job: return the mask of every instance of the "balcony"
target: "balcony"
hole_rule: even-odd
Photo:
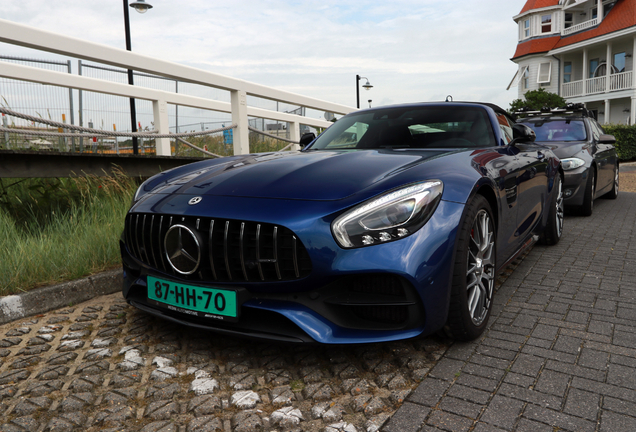
[[[599,24],[599,19],[597,18],[593,18],[595,19],[590,20],[574,25],[570,26],[570,27],[563,30],[562,32],[562,36],[566,36],[577,32],[582,31],[595,26]]]
[[[602,76],[584,80],[575,81],[563,84],[562,89],[562,97],[567,98],[595,94],[604,93],[608,91],[616,91],[625,90],[633,88],[633,71],[629,71],[625,72],[612,74],[609,77],[609,89],[607,85],[607,76]]]

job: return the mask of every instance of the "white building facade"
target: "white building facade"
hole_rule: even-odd
[[[512,60],[518,64],[518,71],[508,88],[517,86],[520,100],[527,91],[541,88],[560,95],[572,103],[584,103],[596,116],[600,123],[627,124],[636,124],[636,84],[634,78],[633,55],[636,51],[636,0],[528,0],[520,13],[513,18],[519,27],[517,49]]]

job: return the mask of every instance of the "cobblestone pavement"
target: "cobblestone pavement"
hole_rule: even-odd
[[[153,431],[255,431],[259,430],[348,431],[376,430],[389,417],[447,349],[449,342],[435,337],[410,342],[335,348],[258,343],[230,339],[173,325],[147,315],[126,304],[120,294],[112,294],[84,303],[5,325],[0,328],[0,407],[2,431],[132,430]]]
[[[489,328],[481,339],[471,343],[455,343],[383,428],[385,432],[473,431],[478,432],[514,431],[525,432],[636,432],[636,193],[621,192],[617,200],[596,200],[592,217],[566,217],[564,236],[559,244],[552,247],[536,246],[498,290]]]

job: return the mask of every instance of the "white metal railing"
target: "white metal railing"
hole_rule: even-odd
[[[606,91],[606,76],[600,76],[602,77],[597,77],[586,80],[586,94],[602,93]]]
[[[577,24],[563,30],[562,33],[563,36],[569,35],[598,25],[599,21],[598,18],[594,18],[594,19],[586,21],[582,23]]]
[[[608,92],[606,87],[607,79],[606,75],[585,80],[580,80],[562,84],[561,96],[565,98],[580,96],[587,94],[595,94]],[[631,89],[634,87],[633,76],[633,71],[619,73],[610,75],[610,82],[609,91],[617,91]],[[585,94],[583,90],[585,84]]]
[[[173,104],[228,113],[232,114],[232,122],[238,125],[233,134],[234,154],[249,154],[249,141],[248,116],[289,123],[290,139],[299,141],[301,124],[316,127],[328,127],[331,123],[323,120],[254,107],[247,105],[247,95],[306,107],[312,109],[339,114],[345,114],[355,110],[354,108],[300,95],[174,63],[42,30],[5,20],[0,19],[0,42],[21,46],[148,73],[230,91],[230,103],[113,82],[4,62],[0,64],[0,77],[40,83],[113,95],[148,100],[153,103],[154,128],[161,134],[169,134],[168,104]],[[156,143],[156,155],[171,155],[169,138],[157,138]]]
[[[571,97],[578,96],[583,94],[583,80],[578,80],[580,81],[575,81],[563,84],[562,91],[562,97],[566,98]]]
[[[633,71],[629,71],[610,75],[610,91],[623,90],[632,88],[633,82]]]

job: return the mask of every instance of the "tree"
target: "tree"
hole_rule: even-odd
[[[509,112],[512,113],[522,108],[527,107],[533,110],[541,110],[542,107],[554,108],[563,106],[567,104],[565,99],[557,94],[546,91],[542,88],[526,92],[524,96],[525,100],[517,99],[511,102]]]

